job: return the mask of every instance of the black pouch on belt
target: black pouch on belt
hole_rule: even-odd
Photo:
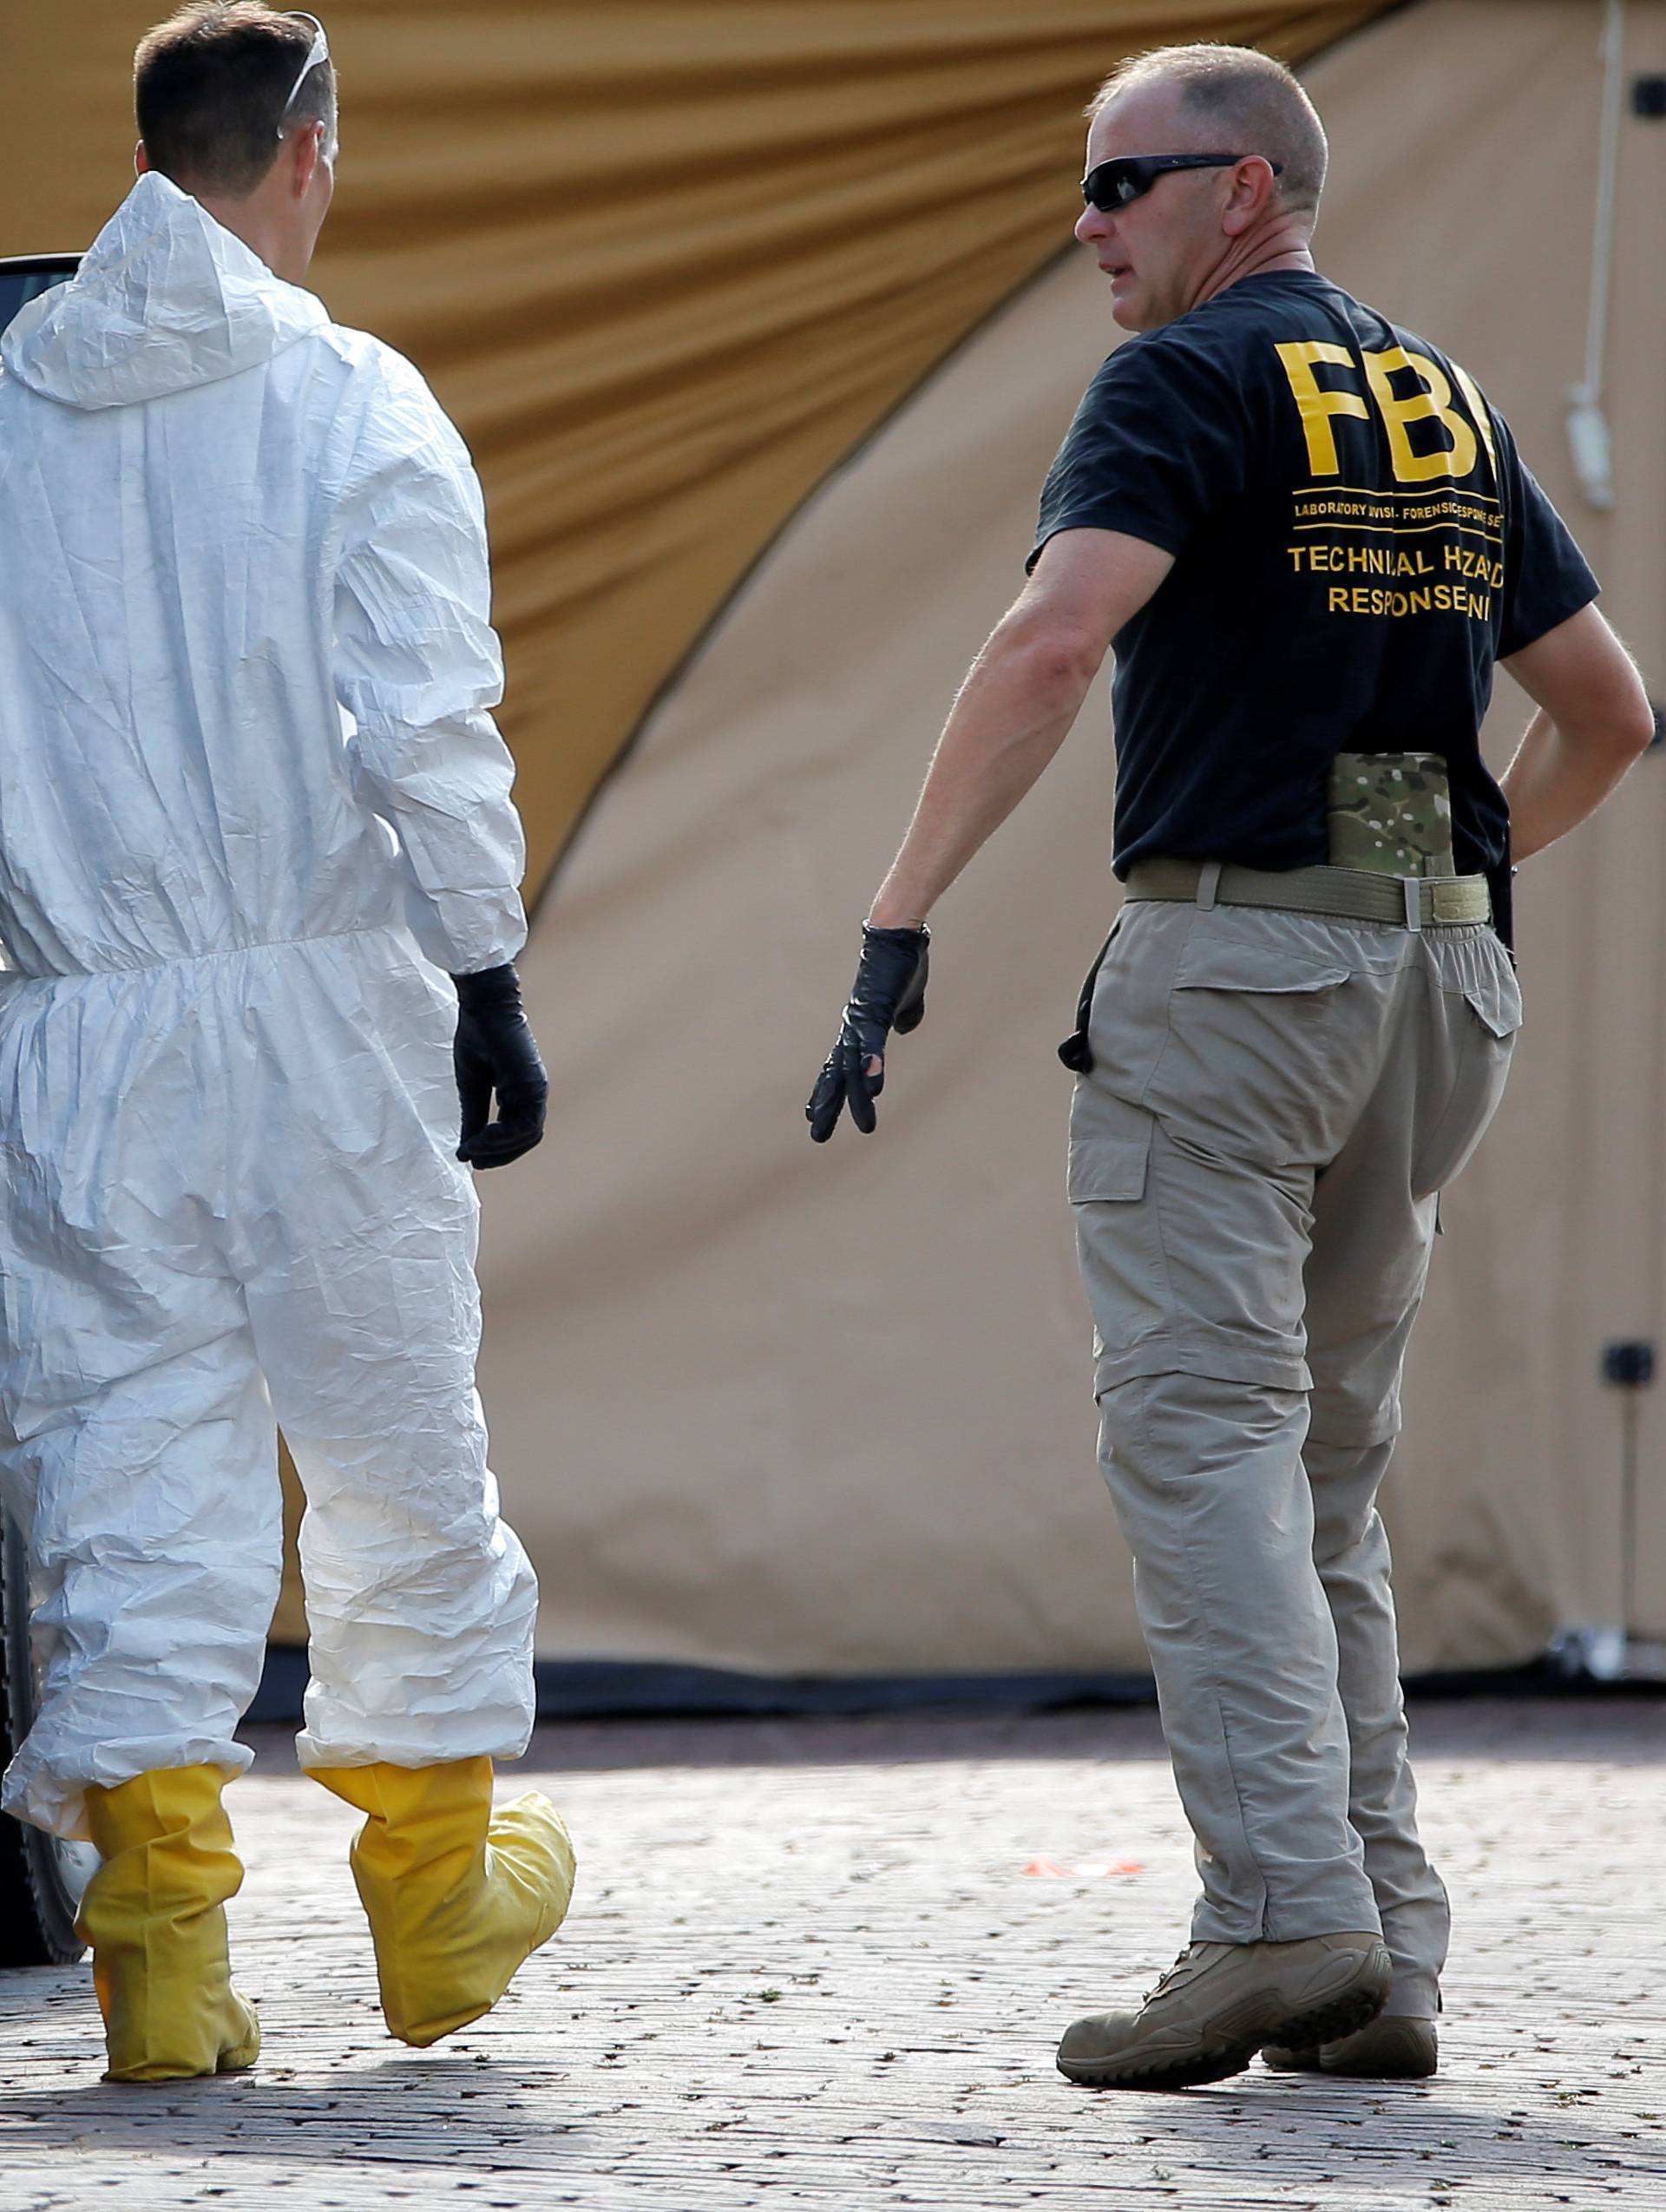
[[[1074,1031],[1056,1048],[1060,1063],[1077,1074],[1091,1073],[1094,1064],[1088,1037],[1092,1004],[1099,975],[1121,921],[1119,914],[1086,975],[1079,995]]]
[[[1328,789],[1328,856],[1331,865],[1407,877],[1454,875],[1451,799],[1445,758],[1428,752],[1344,752],[1334,758]]]

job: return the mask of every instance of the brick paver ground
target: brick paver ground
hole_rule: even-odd
[[[367,1943],[344,1858],[355,1815],[294,1774],[281,1736],[262,1735],[260,1763],[230,1800],[251,1873],[233,1918],[239,1976],[261,2000],[267,2051],[256,2075],[158,2088],[105,2087],[87,1970],[0,1974],[0,2205],[7,2212],[209,2204],[233,2212],[344,2212],[399,2205],[661,2212],[908,2205],[974,2212],[990,2207],[1425,2209],[1666,2208],[1666,1704],[1617,1700],[1423,1705],[1415,1714],[1428,1834],[1459,1911],[1440,2077],[1428,2084],[1361,2084],[1250,2075],[1181,2095],[1092,2093],[1065,2084],[1052,2069],[1053,2042],[1072,2013],[1136,1996],[1179,1946],[1192,1882],[1184,1830],[1150,1714],[546,1728],[528,1764],[567,1810],[581,1849],[580,1892],[567,1928],[491,2018],[428,2053],[407,2052],[381,2031]]]

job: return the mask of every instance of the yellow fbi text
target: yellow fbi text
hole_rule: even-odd
[[[1454,406],[1452,384],[1440,366],[1427,356],[1399,346],[1356,354],[1348,347],[1325,341],[1292,341],[1275,346],[1301,417],[1311,470],[1315,478],[1341,476],[1336,423],[1350,418],[1368,419],[1374,404],[1387,432],[1390,463],[1396,482],[1411,484],[1466,479],[1475,469],[1484,447],[1496,478],[1497,457],[1492,424],[1481,394],[1467,373],[1453,364],[1469,414]],[[1347,381],[1321,384],[1316,371],[1321,367],[1347,371]],[[1413,428],[1420,423],[1434,426],[1413,441]],[[1396,378],[1411,380],[1411,390],[1396,390]],[[1418,450],[1433,435],[1433,450]]]

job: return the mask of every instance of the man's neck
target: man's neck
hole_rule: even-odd
[[[1315,273],[1309,238],[1299,229],[1285,223],[1256,239],[1248,239],[1232,243],[1191,304],[1196,307],[1247,279],[1270,273],[1301,272]]]
[[[266,212],[254,199],[236,200],[200,192],[194,195],[203,208],[214,220],[248,246],[275,274],[285,274],[280,264],[286,241],[279,234],[279,226],[266,218]]]

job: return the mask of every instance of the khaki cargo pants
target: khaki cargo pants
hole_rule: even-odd
[[[1193,1940],[1243,1942],[1381,1927],[1396,1965],[1393,2012],[1433,2014],[1449,1926],[1446,1893],[1419,1842],[1399,1680],[1388,1549],[1374,1500],[1400,1425],[1400,1375],[1436,1231],[1436,1196],[1468,1161],[1499,1099],[1521,1012],[1509,956],[1486,925],[1413,929],[1235,907],[1131,902],[1098,975],[1089,1027],[1094,1068],[1079,1080],[1072,1113],[1069,1178],[1083,1274],[1093,1311],[1103,1470],[1136,1564],[1137,1597],[1179,1793],[1194,1833],[1202,1884]]]

